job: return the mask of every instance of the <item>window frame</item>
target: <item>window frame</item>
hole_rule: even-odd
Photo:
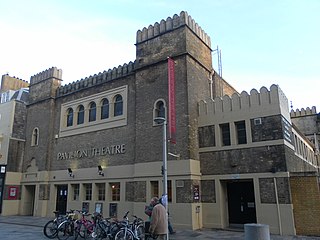
[[[116,94],[114,97],[114,107],[113,116],[115,117],[124,115],[123,114],[123,98],[121,94]],[[121,98],[119,101],[118,98]]]
[[[106,184],[104,183],[96,183],[97,191],[97,197],[98,201],[105,201],[106,199]]]
[[[67,111],[67,116],[66,121],[67,119],[66,126],[68,127],[72,127],[73,125],[74,112],[72,108],[68,108]]]
[[[109,183],[110,189],[111,187],[110,196],[110,200],[113,201],[120,201],[121,199],[121,183],[119,182],[111,182],[113,183]]]
[[[77,125],[79,125],[84,124],[85,116],[85,109],[83,105],[81,104],[80,104],[77,109],[78,109],[77,114]]]
[[[108,119],[110,114],[109,112],[110,110],[110,103],[108,98],[103,98],[101,101],[101,108],[100,106],[101,111],[100,118],[101,120],[106,119]],[[107,104],[105,103],[106,101],[107,103]]]
[[[97,120],[97,104],[93,101],[91,101],[88,106],[89,113],[88,116],[88,120],[89,122],[93,122]]]
[[[237,144],[247,144],[247,137],[246,128],[246,124],[245,120],[241,120],[243,121],[238,121],[234,123],[235,125],[237,140]]]
[[[83,184],[84,188],[84,195],[85,195],[84,197],[85,201],[91,201],[92,199],[92,183],[85,183]]]
[[[224,146],[230,146],[231,144],[231,138],[230,125],[229,123],[225,123],[223,124],[219,124],[221,136],[221,145]]]
[[[39,134],[40,136],[39,132],[39,128],[37,127],[35,127],[32,132],[31,145],[32,146],[38,146],[39,144]]]

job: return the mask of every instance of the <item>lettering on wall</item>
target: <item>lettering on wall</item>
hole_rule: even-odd
[[[57,155],[57,160],[79,159],[84,158],[92,158],[98,156],[113,155],[122,154],[126,153],[125,144],[120,144],[122,145],[112,145],[104,147],[97,148],[93,148],[81,150],[72,151],[68,152],[58,152]]]

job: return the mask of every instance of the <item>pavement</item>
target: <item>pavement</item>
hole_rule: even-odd
[[[207,229],[195,230],[195,231],[187,229],[178,229],[175,234],[169,236],[169,240],[189,240],[200,239],[198,240],[205,239],[219,239],[223,240],[225,239],[240,240],[245,240],[245,232],[241,229],[222,230],[220,229]],[[15,225],[30,226],[42,228],[47,221],[51,220],[51,218],[38,217],[30,216],[0,216],[0,223],[3,223]],[[270,240],[320,240],[320,236],[286,236],[274,235],[270,235]],[[46,239],[45,237],[42,239]]]

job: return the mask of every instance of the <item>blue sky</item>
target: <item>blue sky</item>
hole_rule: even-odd
[[[224,78],[240,92],[244,90],[249,92],[253,88],[259,89],[263,86],[269,87],[273,84],[278,84],[292,104],[294,109],[316,106],[320,113],[319,89],[320,71],[320,30],[320,0],[200,0],[196,1],[184,0],[171,1],[105,0],[0,0],[0,27],[1,31],[0,44],[0,74],[8,74],[28,81],[32,75],[54,66],[63,69],[63,85],[135,60],[135,39],[137,30],[178,14],[182,11],[187,11],[211,38],[213,50],[217,45],[222,53],[222,72]],[[217,70],[217,56],[213,53],[213,66]]]

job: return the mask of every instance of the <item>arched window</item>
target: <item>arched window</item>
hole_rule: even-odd
[[[163,101],[161,100],[160,100],[156,103],[155,112],[155,117],[161,117],[165,118],[166,117],[165,114],[165,106]]]
[[[91,102],[89,105],[89,122],[96,121],[96,104],[95,102]]]
[[[79,124],[83,124],[84,122],[84,106],[82,105],[81,104],[78,108],[77,121],[78,126]]]
[[[31,146],[37,146],[39,141],[39,130],[38,128],[34,128],[32,134]]]
[[[118,94],[118,95],[115,96],[114,101],[114,116],[119,116],[123,114],[123,101],[122,96]]]
[[[109,103],[108,98],[107,100],[106,98],[102,100],[101,111],[101,119],[105,119],[109,118]]]
[[[73,109],[71,108],[70,107],[67,111],[67,127],[74,125],[73,124]]]

